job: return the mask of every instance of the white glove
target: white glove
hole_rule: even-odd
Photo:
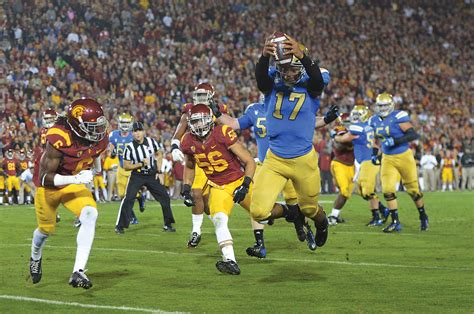
[[[88,184],[92,182],[93,180],[93,171],[91,170],[83,170],[74,176],[75,183],[78,184]]]
[[[178,148],[176,148],[172,150],[172,157],[174,162],[178,161],[183,162],[184,160],[184,155],[180,149]]]

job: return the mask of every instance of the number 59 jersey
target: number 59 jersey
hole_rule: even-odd
[[[354,135],[360,136],[352,141],[354,148],[354,152],[355,158],[360,165],[363,161],[370,160],[373,152],[374,135],[374,131],[372,127],[366,122],[357,122],[359,123],[354,123],[349,126],[349,132]]]
[[[188,132],[183,137],[181,141],[181,148],[184,153],[193,156],[195,162],[199,167],[203,169],[209,180],[216,185],[220,186],[228,184],[237,180],[242,177],[244,173],[241,167],[240,161],[237,157],[229,148],[238,141],[237,135],[233,129],[226,125],[216,125],[211,131],[207,139],[203,142],[196,136]]]

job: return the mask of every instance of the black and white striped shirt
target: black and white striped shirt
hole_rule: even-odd
[[[136,164],[142,162],[146,159],[149,159],[150,168],[145,165],[141,168],[132,171],[132,173],[143,173],[141,174],[155,173],[157,170],[157,163],[155,155],[162,148],[160,144],[155,140],[149,137],[144,137],[143,143],[141,144],[134,140],[130,143],[128,143],[124,151],[123,156],[124,160],[131,161],[132,164]]]

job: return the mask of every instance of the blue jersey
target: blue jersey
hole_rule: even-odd
[[[131,132],[128,132],[127,136],[123,136],[121,135],[121,131],[117,130],[115,130],[111,132],[109,137],[109,141],[114,147],[117,151],[117,155],[119,159],[120,166],[123,168],[123,153],[127,144],[133,141],[133,136]]]
[[[375,137],[383,141],[388,137],[391,137],[395,139],[403,136],[404,134],[399,125],[401,123],[410,122],[410,118],[407,112],[399,110],[395,110],[383,119],[377,115],[372,116],[369,120],[369,123],[373,128],[375,132]],[[403,153],[409,149],[409,145],[406,141],[405,143],[398,144],[392,147],[386,147],[382,144],[382,152],[385,154],[390,155]]]
[[[353,139],[352,142],[354,146],[354,152],[355,158],[359,164],[367,160],[371,160],[373,149],[374,135],[374,131],[372,127],[366,122],[360,122],[349,125],[349,132],[354,135],[360,136],[356,139]]]
[[[313,146],[312,142],[316,120],[316,115],[320,105],[319,97],[311,97],[307,91],[306,84],[309,79],[308,75],[304,74],[297,84],[291,87],[286,86],[282,80],[278,76],[275,67],[269,68],[269,75],[274,81],[274,85],[273,89],[269,94],[265,95],[265,106],[267,126],[269,141],[269,148],[277,155],[284,158],[295,158],[306,154],[311,150]],[[329,73],[326,71],[323,76],[325,84],[329,83]]]
[[[252,127],[255,137],[258,149],[258,158],[260,162],[264,161],[269,145],[269,141],[267,136],[266,119],[264,105],[263,103],[253,103],[248,106],[245,111],[244,115],[238,118],[240,129],[246,129]]]

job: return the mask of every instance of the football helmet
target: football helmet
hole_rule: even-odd
[[[14,153],[12,149],[8,149],[8,152],[7,150],[6,155],[7,159],[13,159],[14,155]]]
[[[123,113],[119,116],[118,121],[118,125],[120,130],[124,132],[127,132],[131,130],[132,125],[133,121],[133,117],[129,114],[127,113]]]
[[[213,86],[209,83],[200,83],[194,88],[193,95],[193,102],[195,105],[198,104],[204,104],[209,106],[210,105],[210,101],[213,97],[215,93],[214,90]]]
[[[54,109],[50,108],[49,108],[42,112],[42,123],[45,128],[49,128],[53,126],[57,120],[58,114]]]
[[[214,125],[213,118],[213,114],[211,108],[204,104],[196,104],[189,110],[188,117],[188,125],[190,129],[192,134],[202,138],[206,136],[212,129]]]
[[[350,122],[352,123],[363,122],[367,121],[370,116],[370,111],[368,107],[367,106],[359,105],[355,105],[350,114]]]
[[[394,103],[392,95],[388,93],[384,92],[384,93],[378,95],[376,99],[376,108],[377,112],[381,117],[385,117],[389,115],[394,109]]]
[[[299,82],[305,73],[306,72],[302,63],[297,57],[293,55],[291,59],[275,60],[276,69],[280,78],[281,78],[285,85],[292,86]],[[308,54],[308,50],[304,45],[300,43],[299,46],[302,51],[306,56]]]
[[[96,100],[88,98],[82,98],[74,101],[69,105],[67,113],[67,122],[75,134],[80,137],[92,142],[97,142],[103,139],[107,130],[108,122],[105,116],[101,105]]]

